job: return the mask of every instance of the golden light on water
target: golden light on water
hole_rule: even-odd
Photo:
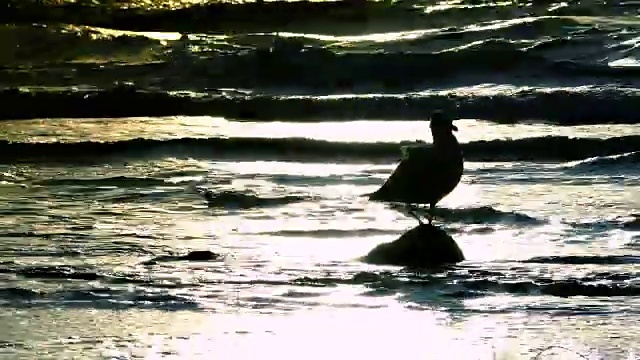
[[[540,349],[554,343],[570,350],[552,349],[540,359],[579,359],[579,352],[601,360],[595,349],[601,347],[621,355],[635,343],[638,301],[633,297],[557,297],[540,294],[536,281],[607,276],[601,264],[541,264],[520,262],[537,256],[632,255],[638,234],[624,229],[600,229],[640,207],[640,199],[629,177],[563,171],[581,163],[525,164],[517,162],[467,163],[467,172],[458,188],[439,204],[464,220],[435,220],[457,240],[467,257],[458,274],[447,278],[446,283],[409,281],[399,267],[365,265],[360,258],[381,243],[392,241],[417,223],[412,217],[361,196],[378,188],[396,164],[295,163],[280,161],[237,161],[184,159],[136,160],[116,158],[107,166],[10,164],[0,175],[0,200],[22,213],[2,212],[4,221],[26,236],[3,236],[6,253],[21,253],[27,238],[30,254],[5,266],[52,265],[62,264],[65,250],[74,255],[64,258],[65,266],[96,267],[97,280],[58,282],[8,273],[6,292],[23,285],[17,301],[0,314],[0,357],[8,353],[15,358],[35,358],[184,359],[439,359],[463,360],[532,359]],[[291,137],[330,141],[373,143],[430,140],[427,121],[335,121],[320,123],[234,122],[222,117],[179,117],[99,119],[57,119],[0,122],[0,140],[32,142],[123,141],[136,138],[168,139],[262,137],[266,143]],[[638,125],[552,126],[544,124],[498,124],[472,119],[456,120],[461,142],[544,136],[604,138],[640,134]],[[88,43],[110,42],[120,36],[140,36],[141,49],[153,49],[138,61],[155,61],[155,48],[164,51],[182,34],[131,32],[92,27],[66,26],[61,29],[81,48]],[[327,47],[395,46],[396,42],[424,39],[444,29],[423,29],[353,36],[283,33],[277,35],[317,40]],[[309,196],[310,200],[247,209],[208,207],[195,186],[243,192],[249,190],[263,198],[293,195]],[[448,91],[415,92],[409,95],[509,96],[536,89],[512,85],[482,84]],[[246,37],[189,34],[193,55],[225,42],[244,45],[271,41],[272,33]],[[206,249],[225,256],[222,260],[161,262],[148,266],[142,262],[169,252],[182,253]],[[467,33],[513,28],[542,19],[569,19],[564,17],[526,17],[459,26]],[[178,8],[195,1],[133,1],[134,6]],[[449,2],[424,7],[426,13],[476,6]],[[635,274],[637,263],[606,266],[610,274]],[[628,52],[610,60],[609,66],[633,66],[638,61]],[[596,17],[571,17],[586,27],[607,21]],[[81,180],[69,186],[46,186],[50,179]],[[73,61],[95,62],[116,59],[110,52],[105,58],[73,57]],[[524,293],[507,291],[508,281],[520,282]],[[13,28],[4,27],[0,38],[14,40]],[[457,51],[484,44],[478,41],[445,50]],[[315,100],[341,100],[354,95],[337,95]],[[151,192],[142,182],[160,179]],[[621,44],[633,48],[638,42],[636,37]],[[478,280],[464,271],[483,273]],[[618,23],[638,23],[629,16]],[[25,30],[42,35],[42,28]]]
[[[12,314],[0,314],[4,325],[0,339],[25,339],[42,349],[60,349],[68,359],[88,351],[114,359],[209,359],[304,358],[429,359],[531,359],[537,349],[554,343],[587,354],[586,346],[608,346],[599,333],[619,334],[633,325],[623,315],[611,323],[600,324],[597,331],[575,331],[578,326],[589,328],[586,317],[573,320],[536,311],[521,315],[514,309],[557,301],[560,307],[573,300],[501,294],[477,296],[439,296],[429,286],[404,284],[392,276],[378,285],[349,282],[362,271],[379,274],[387,270],[397,274],[397,267],[375,267],[357,260],[380,243],[392,241],[416,221],[383,204],[369,202],[358,195],[375,189],[393,169],[394,164],[372,165],[266,162],[251,163],[168,159],[155,161],[132,161],[125,166],[131,171],[155,177],[175,171],[179,174],[159,189],[172,194],[171,200],[150,204],[132,202],[104,203],[101,209],[90,207],[81,211],[89,222],[92,211],[110,211],[119,216],[99,217],[91,223],[103,239],[117,239],[119,246],[128,242],[168,247],[181,252],[206,249],[226,255],[224,260],[205,263],[163,263],[148,269],[138,263],[153,256],[136,254],[98,258],[103,267],[118,262],[118,271],[140,271],[140,276],[178,285],[166,289],[167,294],[193,300],[178,310],[129,309],[120,311],[102,310],[97,299],[91,305],[95,310],[84,310],[81,300],[70,310],[33,308]],[[584,250],[584,244],[549,246],[568,236],[566,225],[553,222],[533,228],[492,224],[487,232],[487,224],[444,225],[463,249],[469,261],[464,266],[492,266],[491,270],[508,269],[523,277],[546,271],[557,277],[593,272],[594,266],[519,266],[513,261],[558,253],[569,254]],[[626,195],[611,184],[596,185],[585,194],[569,184],[522,184],[498,187],[490,183],[473,183],[467,175],[460,186],[441,203],[442,208],[471,208],[484,205],[539,216],[550,202],[559,200],[562,218],[583,217],[598,213],[598,208],[588,209],[589,203],[619,203]],[[243,189],[250,185],[259,194],[272,196],[277,186],[268,182],[283,175],[308,177],[303,186],[292,183],[289,189],[323,197],[323,202],[310,201],[257,210],[226,210],[208,209],[201,198],[184,190],[187,184],[178,181],[185,171],[193,173],[187,181],[214,180],[232,173],[238,176],[222,187]],[[624,243],[606,240],[589,243],[591,251],[625,253]],[[579,359],[575,352],[558,350],[544,359]],[[516,164],[471,164],[470,169],[502,169]],[[114,177],[114,168],[95,167],[93,177]],[[291,278],[318,278],[318,286],[298,286]],[[362,180],[368,174],[377,182],[354,185],[345,180],[351,176]],[[80,170],[53,168],[40,175],[45,178],[60,177],[60,172]],[[334,184],[313,183],[313,177],[342,179]],[[135,299],[138,286],[131,286],[124,298]],[[48,244],[37,238],[30,245],[35,249]],[[611,208],[609,215],[628,212],[623,208]],[[558,340],[558,330],[575,336]],[[37,325],[27,326],[26,319],[36,319]],[[93,242],[79,241],[76,250]],[[322,287],[322,279],[328,279],[328,285]],[[353,235],[361,228],[363,236]]]

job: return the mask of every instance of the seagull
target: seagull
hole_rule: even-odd
[[[461,147],[453,132],[459,129],[439,111],[435,111],[431,116],[430,127],[433,139],[433,146],[407,147],[402,148],[403,158],[386,182],[376,191],[369,196],[370,200],[375,201],[403,203],[408,209],[409,213],[422,225],[423,223],[416,211],[419,205],[429,205],[428,222],[431,226],[436,204],[447,195],[454,190],[460,181],[463,171],[463,159]]]

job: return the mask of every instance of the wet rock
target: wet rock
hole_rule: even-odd
[[[180,256],[179,255],[178,260],[191,261],[203,261],[216,260],[222,257],[220,255],[207,250],[203,250],[205,251],[192,251],[187,254],[188,255]]]
[[[640,230],[640,214],[633,214],[634,219],[624,223],[622,227],[628,230]]]
[[[202,194],[206,200],[209,208],[227,208],[248,209],[258,207],[264,207],[284,205],[291,203],[309,200],[307,197],[291,195],[292,196],[272,197],[261,197],[256,194],[245,192],[241,192],[229,190],[216,192],[211,190],[202,191]]]
[[[174,255],[165,255],[156,257],[152,259],[146,261],[141,264],[145,265],[153,265],[159,262],[184,261],[205,261],[218,260],[222,258],[223,256],[207,250],[202,250],[200,251],[192,251],[185,255],[178,256]]]
[[[392,242],[378,245],[365,256],[363,260],[367,263],[379,265],[390,265],[403,266],[415,268],[435,268],[458,263],[465,259],[461,250],[453,238],[440,228],[427,224],[423,224],[409,230],[396,240]]]

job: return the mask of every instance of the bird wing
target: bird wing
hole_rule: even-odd
[[[429,173],[437,166],[437,160],[434,153],[433,148],[422,146],[420,147],[404,147],[400,150],[403,152],[403,158],[396,168],[384,184],[375,192],[371,195],[370,199],[372,200],[405,202],[412,198],[412,190],[421,188],[429,185],[429,180],[434,175]]]

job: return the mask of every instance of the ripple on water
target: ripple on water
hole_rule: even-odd
[[[633,209],[615,184],[599,184],[585,188],[583,184],[498,182],[490,170],[473,165],[461,187],[441,204],[435,219],[454,236],[471,260],[439,272],[413,272],[397,267],[377,267],[356,261],[381,242],[389,242],[414,225],[415,221],[390,205],[371,203],[362,196],[391,171],[393,166],[301,164],[290,178],[283,174],[286,163],[264,163],[252,171],[246,165],[172,159],[147,163],[113,164],[108,167],[23,167],[21,181],[40,185],[13,191],[20,200],[0,207],[9,223],[0,227],[3,244],[0,253],[8,260],[0,264],[0,276],[4,284],[0,296],[0,305],[13,311],[99,312],[110,309],[126,310],[129,315],[150,311],[162,319],[183,314],[250,314],[255,317],[279,314],[304,314],[325,311],[363,311],[391,313],[398,308],[424,314],[436,312],[451,321],[476,316],[495,319],[501,316],[515,323],[519,312],[542,318],[583,317],[593,315],[634,317],[637,288],[636,256],[633,251]],[[212,189],[223,195],[214,206],[209,206],[196,189]],[[531,164],[514,164],[497,172],[505,176],[533,170]],[[615,230],[624,236],[625,241],[614,245]],[[601,204],[617,204],[602,216]],[[184,175],[197,177],[173,182],[168,180]],[[543,171],[550,177],[560,171],[555,168]],[[209,258],[194,256],[194,251],[210,254]],[[243,204],[232,209],[226,201]]]

